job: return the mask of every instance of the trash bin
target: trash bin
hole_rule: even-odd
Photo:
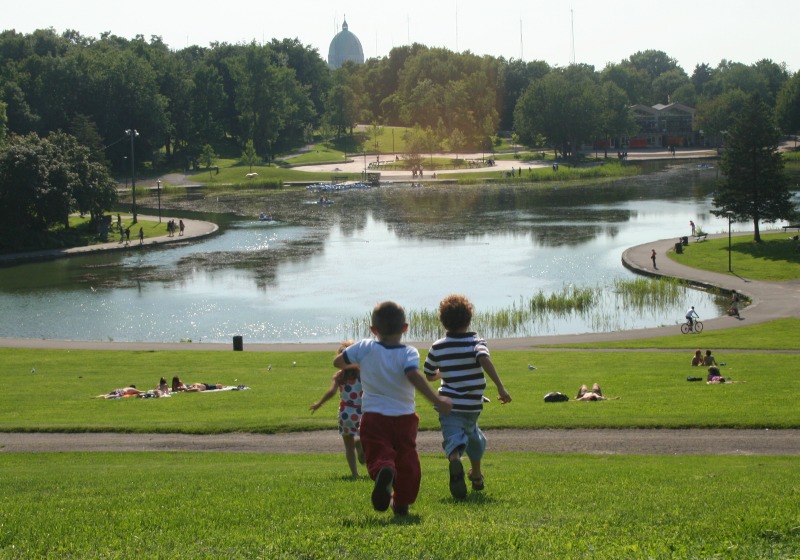
[[[243,351],[243,337],[239,335],[233,337],[233,350],[236,351]]]
[[[681,242],[677,242],[676,244],[675,242],[675,252],[678,254],[682,254],[683,250],[683,246]]]
[[[680,238],[683,245],[684,246],[688,246],[688,236],[684,236]]]

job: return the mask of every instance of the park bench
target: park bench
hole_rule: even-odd
[[[785,233],[786,232],[790,229],[800,230],[800,224],[796,224],[792,225],[782,226],[782,227]]]
[[[702,234],[701,234],[693,236],[694,241],[697,242],[701,242],[706,240],[707,236],[708,235],[704,233]]]

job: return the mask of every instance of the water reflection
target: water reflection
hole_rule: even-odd
[[[689,218],[711,233],[727,230],[727,225],[708,213],[714,174],[698,173],[694,165],[669,165],[649,175],[584,187],[563,185],[526,187],[485,185],[411,188],[400,186],[332,194],[333,206],[309,204],[306,192],[267,193],[245,190],[219,192],[193,188],[162,193],[163,212],[220,222],[224,233],[206,240],[165,249],[88,256],[0,269],[0,336],[161,341],[228,341],[235,334],[253,342],[334,341],[354,335],[353,329],[376,302],[391,297],[410,309],[434,309],[443,296],[454,291],[468,294],[480,311],[503,310],[539,292],[554,293],[569,285],[599,287],[606,295],[593,311],[543,317],[515,332],[482,333],[487,336],[568,333],[672,324],[681,319],[685,303],[640,314],[622,312],[610,286],[614,279],[632,275],[619,264],[622,250],[647,240],[687,234]],[[687,296],[705,318],[721,312],[712,296],[696,292]],[[265,210],[277,218],[277,223],[259,222],[256,217]]]

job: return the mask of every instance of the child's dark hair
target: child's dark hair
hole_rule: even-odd
[[[471,323],[474,307],[465,295],[458,294],[451,294],[446,297],[440,302],[439,309],[439,318],[442,324],[448,332],[458,332],[467,329]]]
[[[372,312],[371,321],[372,325],[379,334],[384,337],[402,333],[406,324],[405,312],[401,305],[391,301],[385,301],[375,306]]]

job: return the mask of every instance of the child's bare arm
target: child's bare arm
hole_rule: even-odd
[[[334,378],[330,387],[323,395],[320,400],[312,404],[309,408],[312,412],[312,413],[318,409],[337,392],[338,388],[338,380],[339,372],[334,377]]]
[[[335,358],[333,362],[334,367],[338,368],[339,369],[344,369],[349,365],[347,361],[345,359],[342,352],[335,357]]]
[[[449,398],[438,395],[426,381],[417,368],[406,372],[406,377],[425,398],[432,403],[437,410],[444,415],[449,414],[452,408],[452,402]]]
[[[478,358],[478,361],[486,373],[494,383],[498,391],[498,400],[504,404],[512,401],[511,397],[503,385],[490,357],[485,355]]]

